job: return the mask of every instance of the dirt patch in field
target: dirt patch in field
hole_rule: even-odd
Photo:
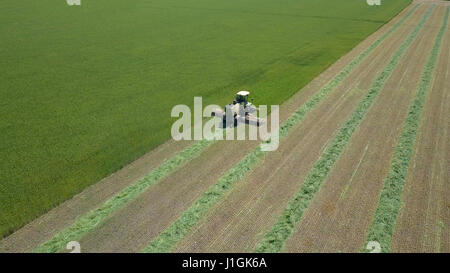
[[[365,242],[367,231],[377,204],[379,193],[383,185],[383,180],[389,170],[394,149],[400,135],[403,122],[407,115],[410,103],[413,97],[424,66],[436,35],[443,17],[443,12],[436,9],[393,73],[359,127],[355,132],[350,142],[326,180],[322,188],[312,203],[296,231],[287,242],[285,251],[290,252],[359,252]]]
[[[450,60],[450,25],[449,25],[442,45],[442,49],[437,63],[433,85],[429,91],[428,98],[423,111],[419,133],[416,140],[415,151],[410,166],[405,186],[402,209],[398,218],[392,244],[392,251],[397,252],[450,252],[450,188],[448,184],[450,180],[450,124],[448,118],[450,114]]]

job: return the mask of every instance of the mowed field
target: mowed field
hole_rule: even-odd
[[[205,104],[212,103],[222,105],[229,102],[237,90],[251,90],[256,104],[279,104],[285,101],[329,66],[400,12],[411,1],[405,0],[390,0],[377,7],[368,5],[362,0],[183,0],[82,0],[81,6],[68,6],[64,0],[20,1],[5,0],[0,3],[0,203],[0,238],[5,236],[86,188],[125,166],[129,173],[102,191],[105,198],[132,183],[188,145],[187,143],[164,143],[170,138],[171,108],[177,104],[193,105],[193,96],[202,96]],[[126,165],[156,147],[158,148],[131,165]],[[167,163],[167,173],[174,166]],[[199,192],[206,188],[192,186]]]
[[[94,185],[0,241],[0,252],[64,252],[69,241],[79,241],[83,252],[364,252],[369,242],[378,242],[382,252],[450,252],[450,205],[449,201],[450,149],[450,125],[448,121],[450,114],[450,3],[441,1],[415,1],[387,24],[366,39],[281,105],[280,147],[275,152],[263,152],[256,141],[226,141],[168,142],[132,164]]]

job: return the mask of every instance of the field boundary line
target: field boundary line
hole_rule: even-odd
[[[199,198],[181,216],[150,243],[151,244],[142,250],[144,252],[169,252],[189,231],[223,195],[231,189],[236,181],[240,180],[268,153],[261,150],[259,146],[236,164]],[[280,128],[280,139],[285,138],[293,127],[301,123],[305,115],[309,112],[345,79],[356,66],[360,63],[376,48],[392,33],[410,17],[415,12],[419,5],[417,4],[400,20],[348,64],[333,78],[320,89],[320,91],[311,98],[296,111]]]
[[[435,6],[431,6],[422,19],[410,34],[403,42],[383,70],[377,76],[367,94],[359,103],[349,118],[339,131],[331,144],[320,157],[316,162],[304,181],[299,190],[288,203],[285,209],[270,231],[266,234],[255,250],[257,252],[279,252],[283,249],[286,239],[290,236],[314,197],[319,190],[323,182],[327,177],[329,172],[333,167],[350,140],[354,132],[364,118],[366,114],[396,67],[405,53],[427,21]]]
[[[403,188],[407,175],[411,159],[414,152],[414,146],[417,133],[419,128],[421,115],[427,97],[427,93],[433,80],[433,75],[444,35],[447,27],[450,7],[447,7],[443,20],[442,25],[435,39],[434,44],[426,64],[413,101],[410,106],[406,120],[404,122],[401,135],[395,150],[390,169],[383,183],[384,185],[380,195],[377,208],[370,228],[367,234],[367,241],[376,241],[380,243],[382,247],[382,252],[390,252],[391,246],[391,239],[395,228],[396,220],[402,204],[402,198]]]
[[[176,155],[167,160],[158,167],[133,184],[125,188],[117,194],[106,201],[99,207],[89,212],[75,221],[72,225],[58,233],[49,240],[38,246],[33,252],[56,252],[64,248],[68,242],[80,239],[83,235],[97,227],[102,221],[115,211],[123,206],[130,201],[137,197],[151,186],[157,183],[188,161],[196,157],[207,147],[211,145],[214,141],[202,140],[191,145]]]

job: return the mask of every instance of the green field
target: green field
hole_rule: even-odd
[[[244,89],[251,90],[257,104],[280,104],[326,68],[405,7],[410,0],[383,0],[381,6],[368,6],[364,0],[82,0],[82,6],[68,6],[64,0],[19,1],[3,0],[0,5],[0,238],[4,236],[63,201],[162,143],[170,137],[170,109],[177,104],[193,104],[193,96],[203,96],[204,103],[226,104],[236,91]]]

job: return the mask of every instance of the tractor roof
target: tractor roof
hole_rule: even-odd
[[[240,91],[236,94],[238,95],[243,96],[247,96],[251,93],[248,91]]]

